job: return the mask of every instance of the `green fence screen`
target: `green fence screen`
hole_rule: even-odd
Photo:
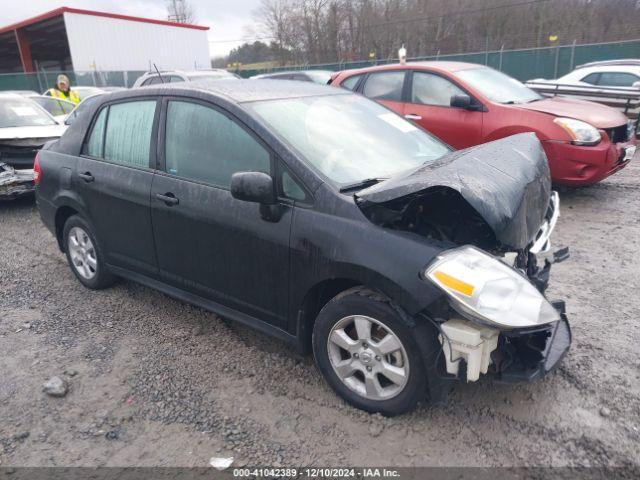
[[[597,44],[567,45],[529,49],[480,52],[461,54],[451,54],[435,56],[413,57],[407,61],[443,60],[468,62],[486,65],[504,72],[522,81],[538,78],[556,78],[570,72],[575,66],[593,61],[628,58],[640,58],[640,40]],[[323,69],[336,71],[340,70],[361,68],[375,64],[396,63],[397,59],[365,61],[281,67],[265,70],[242,70],[237,73],[244,77],[249,77],[255,74],[287,70],[306,69]]]
[[[62,73],[68,76],[72,86],[108,86],[131,87],[137,78],[145,72],[143,71],[110,71],[106,72],[102,71],[83,72],[65,71],[39,71],[41,72],[24,74],[25,73],[0,74],[0,91],[13,90],[30,90],[41,93],[54,86],[58,75]]]
[[[640,58],[640,39],[627,41],[597,44],[567,45],[529,49],[493,51],[409,58],[409,61],[436,60],[462,61],[487,65],[502,71],[522,81],[538,78],[556,78],[572,70],[575,66],[592,61],[627,58]],[[72,85],[87,86],[112,86],[131,87],[137,78],[145,72],[139,71],[104,71],[81,72],[42,71],[35,73],[0,74],[0,90],[32,90],[40,93],[53,86],[59,73],[65,73],[70,79]],[[246,78],[256,74],[286,70],[309,69],[343,70],[366,67],[375,64],[395,63],[396,59],[365,61],[280,67],[267,70],[241,70],[236,73]]]

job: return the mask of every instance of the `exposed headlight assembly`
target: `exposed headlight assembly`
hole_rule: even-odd
[[[576,145],[595,145],[599,143],[601,139],[601,134],[595,127],[585,122],[574,119],[562,117],[554,118],[554,122],[566,131],[572,139],[572,143]]]
[[[560,319],[558,312],[531,283],[514,269],[495,258],[470,245],[442,252],[427,268],[423,275],[449,295],[455,309],[469,318],[505,329],[531,327],[546,324]]]

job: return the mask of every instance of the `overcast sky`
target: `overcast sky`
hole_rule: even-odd
[[[195,11],[197,24],[209,26],[209,47],[211,56],[216,57],[225,55],[233,48],[240,45],[242,41],[221,43],[221,41],[247,38],[252,40],[251,35],[247,36],[247,28],[251,29],[254,23],[252,14],[259,5],[261,0],[189,0]],[[59,7],[64,6],[158,19],[167,19],[166,0],[0,0],[0,27],[38,15]]]

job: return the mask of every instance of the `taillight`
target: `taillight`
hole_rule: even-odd
[[[41,174],[39,162],[39,158],[40,152],[38,152],[35,157],[34,162],[33,168],[34,172],[34,183],[35,185],[39,185],[41,178]]]

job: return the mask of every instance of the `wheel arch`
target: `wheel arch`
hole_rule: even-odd
[[[56,239],[58,243],[59,249],[64,252],[64,243],[63,234],[64,226],[67,221],[70,217],[79,213],[76,209],[67,205],[64,205],[56,210],[55,217],[55,231]]]
[[[60,250],[64,251],[63,229],[66,222],[72,215],[81,215],[86,221],[90,223],[83,204],[81,200],[74,195],[68,195],[64,194],[55,198],[55,203],[56,207],[54,221],[56,239]]]
[[[409,324],[413,323],[403,308],[395,303],[390,296],[377,286],[349,276],[325,279],[314,284],[307,292],[303,299],[297,312],[296,322],[299,350],[301,354],[306,355],[311,352],[311,341],[314,324],[319,313],[328,302],[337,297],[358,291],[367,296],[374,295],[385,300],[400,313],[401,317]]]

